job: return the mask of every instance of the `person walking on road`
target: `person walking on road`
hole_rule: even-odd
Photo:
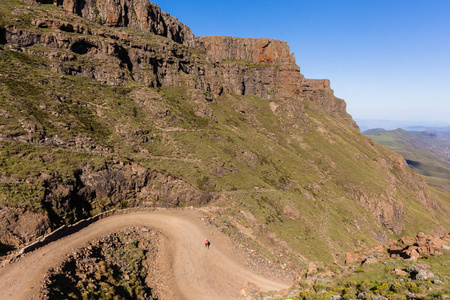
[[[208,239],[205,239],[205,246],[208,250],[209,249],[210,243]]]

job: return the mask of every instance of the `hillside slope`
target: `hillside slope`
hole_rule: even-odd
[[[423,176],[429,185],[441,192],[447,194],[450,201],[450,140],[446,138],[446,130],[426,131],[407,131],[400,129],[390,131],[380,130],[370,130],[363,133],[382,145],[402,155],[410,167],[419,174]]]
[[[120,6],[112,1],[91,1],[80,9],[77,1],[59,1],[55,5],[30,1],[31,5],[16,1],[1,1],[0,6],[0,195],[0,246],[4,252],[18,247],[57,227],[112,208],[142,206],[197,206],[208,205],[217,209],[213,222],[225,232],[247,245],[257,248],[274,261],[303,265],[302,256],[327,263],[342,262],[346,250],[387,242],[390,237],[404,233],[413,235],[418,231],[441,233],[450,229],[449,204],[438,195],[429,196],[424,181],[414,174],[402,158],[362,135],[345,109],[345,102],[335,97],[328,80],[311,80],[303,77],[286,42],[266,39],[243,39],[223,37],[194,37],[187,27],[146,1],[122,1]],[[114,13],[108,14],[104,7],[99,3],[111,3]]]

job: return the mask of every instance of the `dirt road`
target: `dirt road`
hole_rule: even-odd
[[[239,254],[234,251],[231,241],[223,234],[211,227],[205,226],[200,213],[194,210],[175,210],[172,211],[138,212],[121,215],[117,215],[100,220],[80,231],[56,241],[22,257],[16,262],[0,269],[0,299],[36,299],[46,273],[49,269],[58,265],[65,257],[76,249],[85,245],[90,241],[101,236],[119,229],[132,226],[145,226],[154,228],[164,233],[170,243],[171,254],[173,261],[172,265],[160,266],[173,274],[173,281],[168,283],[174,285],[171,289],[175,290],[180,299],[235,299],[245,282],[253,282],[264,291],[286,289],[292,284],[288,280],[272,279],[269,273],[262,276],[247,268],[243,265]],[[205,248],[203,242],[206,237],[212,242],[209,251]]]

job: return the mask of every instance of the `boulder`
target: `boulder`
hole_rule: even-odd
[[[415,260],[419,259],[420,255],[418,251],[414,249],[415,250],[410,251],[409,254],[411,260]]]
[[[409,274],[409,273],[401,269],[396,268],[392,270],[391,269],[390,274],[393,274],[399,276],[408,276]]]
[[[429,241],[429,245],[437,249],[441,249],[448,244],[448,243],[449,242],[444,239],[437,237],[432,237]]]
[[[370,257],[366,259],[361,263],[366,264],[374,264],[379,262],[379,259],[371,257]]]
[[[416,237],[416,244],[420,247],[426,247],[428,245],[429,241],[433,239],[434,238],[430,235],[426,235],[422,232],[419,232]]]
[[[413,245],[415,243],[415,239],[409,236],[403,236],[405,237],[401,237],[399,241],[404,245],[407,246]]]
[[[421,264],[419,265],[412,265],[409,267],[408,267],[407,271],[411,273],[418,273],[422,270],[429,270],[430,266],[426,264]]]
[[[388,252],[391,256],[404,255],[404,247],[394,246],[390,246],[388,250]]]
[[[429,270],[430,266],[426,264],[422,264],[420,265],[413,265],[411,266],[407,269],[410,273],[411,277],[417,280],[419,280],[424,281],[429,279],[434,278],[435,275]]]
[[[255,299],[257,294],[260,290],[260,288],[255,284],[250,282],[246,282],[241,289],[239,293],[238,299],[247,300],[251,300]]]
[[[385,251],[384,247],[382,245],[378,245],[378,246],[371,248],[370,251],[372,254],[383,254]]]
[[[416,273],[415,278],[416,280],[425,281],[429,279],[434,277],[434,274],[428,270],[422,270],[417,274]]]
[[[347,264],[360,263],[365,260],[364,259],[364,258],[359,255],[359,254],[351,252],[347,252],[345,258],[345,263]]]

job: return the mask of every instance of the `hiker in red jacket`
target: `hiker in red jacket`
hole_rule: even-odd
[[[206,240],[205,238],[205,247],[209,249],[210,243],[207,238]]]

